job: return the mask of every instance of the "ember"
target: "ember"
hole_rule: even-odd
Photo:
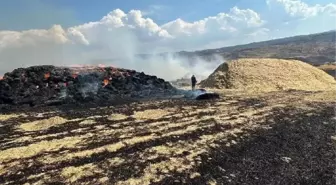
[[[49,72],[45,74],[44,77],[45,79],[49,79],[50,77],[50,73]]]
[[[72,76],[74,79],[78,77],[78,74],[76,73],[74,74],[72,74]]]
[[[104,82],[104,87],[108,85],[109,81],[108,79],[104,79],[103,84]]]

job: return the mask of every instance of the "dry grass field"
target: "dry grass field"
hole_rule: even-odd
[[[335,155],[336,143],[334,107],[336,92],[320,92],[295,91],[248,94],[243,92],[226,90],[221,92],[221,99],[216,101],[166,100],[137,102],[126,105],[76,108],[71,107],[45,108],[37,108],[0,115],[0,184],[116,184],[120,185],[151,184],[278,184],[335,184]]]

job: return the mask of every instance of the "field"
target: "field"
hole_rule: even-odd
[[[135,102],[127,105],[88,107],[81,108],[67,107],[31,108],[0,115],[0,184],[146,184],[299,184],[334,184],[336,179],[335,162],[336,137],[335,130],[335,92],[314,92],[300,91],[272,92],[261,94],[251,94],[243,92],[226,90],[219,92],[222,99],[214,101],[194,101],[177,99]]]

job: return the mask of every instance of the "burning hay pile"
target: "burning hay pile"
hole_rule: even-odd
[[[131,70],[109,67],[79,67],[73,68],[49,66],[31,66],[33,67],[15,69],[14,71],[5,74],[2,80],[0,80],[0,104],[11,104],[18,105],[27,104],[31,105],[44,104],[55,104],[83,102],[89,102],[110,101],[131,98],[140,98],[162,96],[175,92],[175,88],[169,83],[155,76],[146,75],[142,72],[138,72]]]
[[[232,89],[240,89],[252,91],[258,91],[295,90],[317,91],[324,90],[330,90],[334,89],[336,82],[332,77],[323,71],[315,67],[303,62],[295,60],[271,59],[256,59],[244,59],[234,60],[227,63],[224,63],[217,68],[208,78],[200,83],[200,87],[216,88],[221,89],[225,88]]]

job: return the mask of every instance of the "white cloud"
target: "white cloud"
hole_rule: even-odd
[[[35,46],[39,46],[42,44],[50,43],[59,44],[64,44],[69,41],[66,35],[66,33],[61,26],[57,25],[54,25],[53,27],[48,30],[29,30],[20,32],[14,31],[1,31],[0,34],[0,43],[1,48],[3,48],[12,47],[12,48],[25,46],[26,45]]]
[[[335,21],[336,9],[336,4],[331,3],[323,4],[310,4],[303,0],[267,0],[268,10],[268,21],[272,24],[268,24],[267,27],[271,29],[272,37],[277,38],[281,38],[285,37],[298,35],[309,34],[331,30],[336,29]],[[278,29],[281,31],[273,31]]]
[[[109,13],[98,21],[94,22],[90,22],[65,29],[58,24],[47,30],[3,31],[0,30],[0,61],[1,69],[0,73],[11,70],[18,67],[24,67],[32,65],[45,64],[64,65],[92,63],[98,59],[123,59],[110,62],[101,62],[107,64],[109,63],[118,67],[131,68],[136,70],[140,70],[166,78],[179,77],[191,72],[196,73],[195,69],[200,69],[201,61],[196,68],[181,63],[180,59],[169,57],[164,59],[159,57],[143,60],[138,58],[134,58],[134,55],[140,53],[152,53],[170,51],[201,49],[205,46],[221,41],[224,44],[235,44],[234,40],[237,38],[244,39],[244,34],[248,39],[250,34],[261,32],[266,28],[262,28],[265,21],[255,12],[249,9],[244,10],[234,7],[227,13],[222,13],[193,22],[187,22],[181,19],[175,20],[160,26],[151,19],[144,17],[141,11],[137,10],[132,10],[126,13],[119,9],[114,10]],[[220,64],[215,61],[215,65]],[[209,65],[205,67],[209,70]]]
[[[239,29],[246,29],[246,31],[249,31],[249,28],[258,28],[263,25],[264,22],[257,13],[250,9],[244,10],[235,7],[230,10],[230,13],[220,13],[216,16],[208,17],[204,19],[190,23],[191,22],[186,22],[181,19],[176,20],[163,25],[162,28],[166,29],[170,33],[177,36],[191,36],[207,34],[223,34],[233,32]]]
[[[133,56],[140,53],[154,53],[187,50],[198,50],[206,48],[213,48],[259,41],[277,37],[296,34],[309,30],[318,31],[308,28],[329,28],[331,23],[321,21],[318,14],[329,15],[335,14],[335,4],[309,6],[299,0],[268,0],[267,2],[270,6],[275,3],[284,7],[285,11],[292,17],[306,18],[304,22],[288,20],[288,25],[284,26],[283,22],[272,22],[265,20],[256,12],[250,9],[240,9],[236,7],[231,8],[229,12],[224,12],[192,22],[179,19],[160,25],[149,18],[145,17],[143,12],[139,10],[132,10],[126,13],[119,9],[113,10],[99,20],[66,28],[56,24],[48,30],[41,29],[18,31],[0,30],[0,75],[15,68],[43,64],[63,65],[82,64],[95,64],[99,63],[138,70],[168,79],[180,77],[190,73],[195,73],[203,76],[212,71],[222,61],[217,58],[213,65],[204,64],[200,59],[196,59],[194,66],[190,66],[185,59],[170,57],[155,57],[148,59],[143,59]],[[310,25],[312,20],[324,24],[318,27]],[[282,26],[270,29],[270,24]],[[100,59],[115,59],[101,61]],[[151,7],[156,9],[161,7]]]
[[[285,10],[290,16],[297,17],[306,18],[316,16],[320,16],[321,14],[325,14],[329,15],[334,16],[336,15],[336,4],[330,3],[326,5],[322,5],[318,4],[312,5],[311,6],[304,2],[300,0],[267,0],[267,4],[269,5],[272,3],[277,3],[283,6]]]

